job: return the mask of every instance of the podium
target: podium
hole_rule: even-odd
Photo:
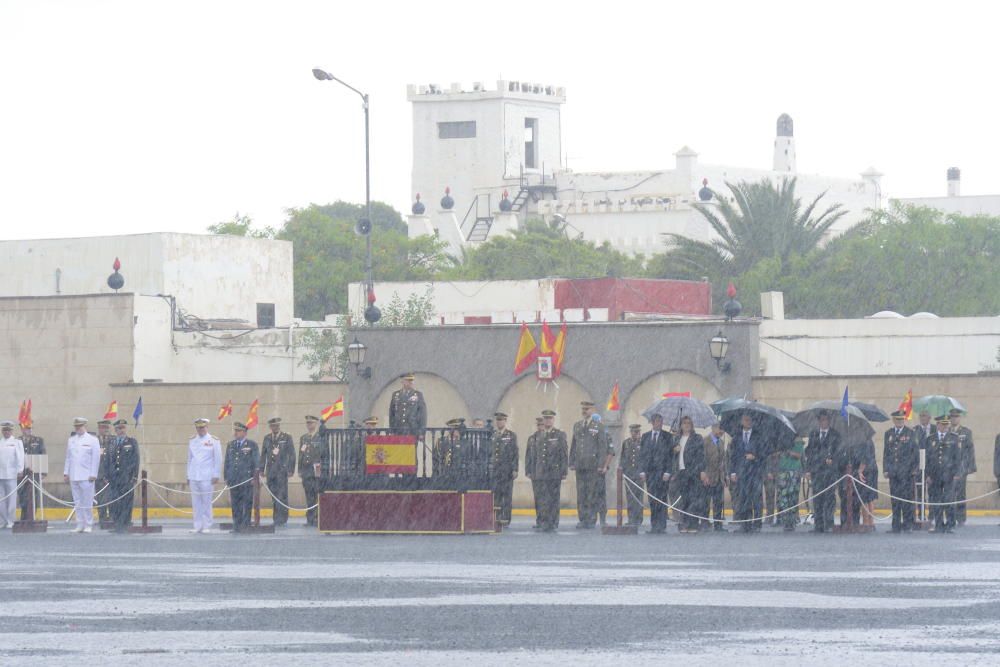
[[[487,490],[452,491],[448,490],[344,490],[324,492],[320,497],[318,525],[320,532],[331,534],[487,534],[495,532],[495,523],[492,492]]]

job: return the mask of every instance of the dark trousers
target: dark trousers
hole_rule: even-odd
[[[819,532],[832,530],[834,523],[834,513],[836,498],[834,489],[830,489],[815,497],[813,503],[814,529]],[[822,491],[835,482],[837,477],[824,475],[814,475],[812,482],[812,492]]]
[[[724,521],[724,509],[725,487],[721,482],[704,488],[705,497],[705,501],[703,505],[705,517],[712,516],[711,520],[705,518],[700,522],[703,528],[714,525],[719,527]]]
[[[318,507],[312,507],[317,504],[319,495],[322,490],[323,482],[322,478],[312,477],[302,478],[302,482],[306,500],[306,526],[317,526]]]
[[[119,482],[113,482],[109,487],[109,500],[118,499],[109,506],[109,515],[114,524],[114,530],[125,531],[131,524],[134,499],[134,480],[126,479]]]
[[[954,500],[954,480],[950,478],[944,479],[932,478],[928,485],[928,498],[930,503],[937,503],[950,502]],[[946,506],[931,506],[931,519],[934,523],[936,529],[950,528],[955,526],[956,521],[955,505]]]
[[[740,526],[744,532],[750,532],[754,530],[760,530],[762,524],[763,504],[763,486],[762,479],[758,476],[743,476],[737,480],[737,500],[734,506],[734,519],[742,522]]]
[[[967,495],[967,475],[961,475],[959,479],[953,482],[953,493],[955,501],[962,501],[955,508],[955,517],[959,525],[965,525],[967,517],[967,506],[965,502]]]
[[[861,506],[862,502],[850,479],[844,479],[838,487],[838,493],[840,504],[840,525],[844,525],[848,523],[848,493],[851,498],[850,518],[853,525],[860,525]]]
[[[540,500],[541,501],[545,493],[542,487],[542,480],[531,480],[534,505],[536,519],[535,524],[536,527],[541,527],[542,508]]]
[[[499,510],[498,518],[502,523],[509,524],[511,520],[513,480],[509,474],[504,476],[506,479],[496,480],[492,483],[493,503],[494,507]]]
[[[604,477],[595,470],[584,470],[576,469],[577,509],[579,523],[590,526],[595,524],[600,507],[600,488],[604,481]]]
[[[777,473],[773,473],[771,479],[764,479],[764,498],[765,513],[767,517],[766,521],[769,525],[773,525],[776,521],[774,515],[776,511],[777,485]]]
[[[601,525],[605,524],[608,511],[607,502],[607,493],[606,474],[599,474],[599,481],[597,487],[597,514]]]
[[[98,478],[95,483],[95,504],[99,505],[98,510],[99,521],[105,521],[110,520],[110,506],[105,504],[116,496],[108,494],[111,487],[108,479],[104,478]],[[102,487],[105,490],[101,491]]]
[[[28,514],[28,509],[30,494],[34,492],[34,510],[37,515],[40,498],[40,492],[36,490],[29,480],[22,485],[18,490],[18,503],[20,510],[20,520],[24,521],[29,519]],[[34,477],[36,482],[41,482],[37,473]]]
[[[253,487],[248,483],[230,489],[229,491],[234,530],[239,531],[243,530],[250,525],[251,512],[253,503]]]
[[[914,521],[913,503],[904,501],[913,501],[914,484],[912,477],[906,476],[901,478],[889,477],[890,488],[892,513],[892,530],[895,532],[912,529]]]
[[[643,489],[623,480],[623,489],[626,502],[628,517],[628,525],[640,526],[643,522]],[[638,483],[639,475],[639,471],[625,471],[624,475]]]
[[[664,504],[667,500],[669,486],[667,482],[649,480],[647,483],[648,492],[650,496],[648,500],[651,514],[651,529],[656,532],[661,532],[665,531],[667,522],[667,508]]]
[[[682,529],[697,530],[699,522],[699,516],[705,515],[704,505],[704,486],[699,477],[685,470],[677,472],[679,501],[676,507],[680,510],[678,519]]]
[[[288,518],[288,509],[284,506],[288,504],[288,478],[285,474],[272,477],[270,475],[267,479],[267,485],[272,496],[273,518],[274,525],[279,526],[287,524]]]
[[[543,530],[554,530],[558,528],[559,522],[560,491],[561,479],[536,480],[533,485],[535,490],[538,515],[538,525]]]

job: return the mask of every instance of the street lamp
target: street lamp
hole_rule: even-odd
[[[723,363],[728,351],[729,345],[729,341],[727,337],[722,334],[721,329],[709,342],[709,348],[711,356],[716,362],[718,368],[723,372],[728,372],[730,368],[730,362]]]
[[[358,221],[355,229],[366,237],[366,252],[365,281],[366,307],[364,313],[365,320],[371,325],[380,320],[381,316],[380,310],[375,304],[376,299],[373,288],[372,259],[371,230],[372,223],[370,188],[369,96],[331,74],[321,69],[315,68],[311,70],[316,79],[322,81],[335,81],[362,97],[365,122],[365,154],[366,210],[365,217]]]
[[[347,346],[348,361],[355,366],[356,372],[359,376],[367,379],[371,379],[371,368],[367,367],[362,371],[360,367],[364,362],[367,350],[367,347],[356,338]]]

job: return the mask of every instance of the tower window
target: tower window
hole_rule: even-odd
[[[476,121],[459,121],[455,122],[438,122],[439,139],[473,138],[476,138]]]
[[[525,118],[524,127],[525,125],[524,161],[525,167],[531,169],[537,168],[538,159],[537,158],[537,150],[538,144],[537,140],[538,118]]]
[[[273,328],[275,325],[275,304],[271,303],[257,303],[257,324],[258,328]]]

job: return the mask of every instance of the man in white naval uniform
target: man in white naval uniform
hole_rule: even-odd
[[[14,523],[17,504],[17,484],[24,470],[25,465],[24,448],[21,440],[13,437],[14,422],[10,421],[3,421],[0,425],[2,429],[2,438],[0,438],[0,529],[11,527]]]
[[[93,519],[94,483],[99,473],[101,454],[98,438],[87,431],[86,426],[88,422],[87,418],[77,417],[73,422],[75,431],[68,439],[64,469],[64,480],[70,483],[74,502],[77,526],[75,532],[92,532]]]
[[[221,477],[223,460],[220,440],[208,433],[209,420],[205,418],[195,419],[196,435],[190,439],[187,468],[187,475],[192,494],[193,526],[191,532],[198,533],[210,532],[213,525],[212,504],[213,484],[217,483]]]

